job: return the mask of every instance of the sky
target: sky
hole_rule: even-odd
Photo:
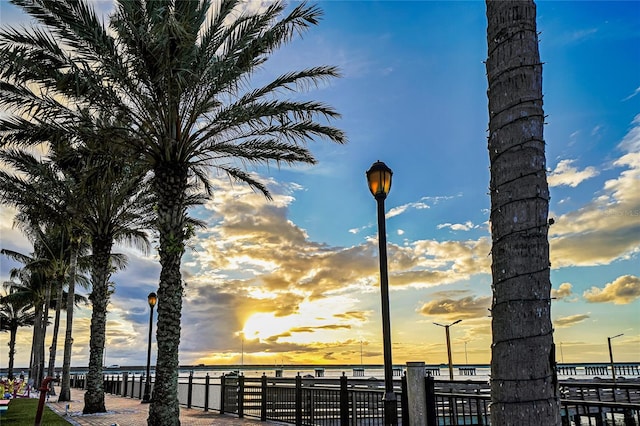
[[[350,141],[343,146],[316,140],[309,145],[319,164],[313,166],[252,169],[273,191],[273,202],[220,174],[210,176],[215,189],[213,198],[190,212],[207,224],[190,243],[182,263],[185,286],[179,364],[383,364],[376,205],[366,185],[365,172],[378,159],[393,169],[393,183],[386,205],[393,363],[423,361],[429,364],[447,363],[445,329],[433,324],[463,320],[450,328],[454,364],[486,364],[490,362],[491,244],[489,229],[489,182],[487,88],[484,61],[487,55],[485,6],[483,1],[324,1],[316,2],[325,13],[320,24],[273,55],[256,79],[263,82],[285,72],[318,65],[337,65],[343,76],[295,97],[326,102],[342,113],[332,124],[345,131]],[[609,362],[607,337],[624,334],[612,340],[615,362],[640,362],[640,1],[538,1],[538,23],[543,76],[546,154],[550,193],[550,244],[553,322],[558,363]],[[157,289],[160,268],[156,252],[144,255],[129,247],[116,248],[130,258],[128,268],[111,276],[116,288],[108,308],[106,364],[145,365],[149,319],[148,293]],[[88,365],[90,306],[75,311],[72,366]],[[12,226],[13,210],[0,205],[0,247],[30,253],[31,246]],[[28,366],[31,329],[18,330],[16,366]],[[25,21],[6,0],[0,0],[0,26]],[[5,281],[13,264],[5,258],[0,259],[0,280]],[[108,11],[113,4],[108,0],[94,2],[100,11]],[[7,348],[8,333],[0,334],[0,348]],[[0,367],[7,364],[7,352],[0,352]]]

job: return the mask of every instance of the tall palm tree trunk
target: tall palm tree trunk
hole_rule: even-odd
[[[33,379],[34,384],[38,386],[41,382],[43,373],[42,371],[43,363],[43,349],[44,345],[43,330],[42,332],[43,326],[44,305],[40,297],[39,300],[34,303],[35,309],[35,320],[33,328],[32,346],[31,355],[31,361],[29,375],[30,379]]]
[[[63,295],[63,279],[59,279],[57,282],[56,309],[53,332],[52,335],[52,341],[49,354],[48,376],[54,377],[55,371],[55,365],[57,349],[57,342],[58,338],[60,321],[61,313],[61,307]],[[50,391],[50,395],[55,395],[55,387],[51,386]]]
[[[109,276],[110,258],[112,243],[111,239],[107,238],[103,240],[94,237],[92,241],[92,291],[89,297],[92,303],[91,333],[90,342],[89,365],[87,376],[87,386],[84,398],[83,414],[89,414],[101,412],[106,412],[103,384],[103,356],[105,344],[106,331],[107,309],[109,298],[108,284]]]
[[[45,298],[41,339],[42,337],[41,360],[41,369],[42,373],[40,378],[40,382],[36,383],[39,385],[43,379],[47,376],[47,371],[45,368],[45,362],[46,358],[45,345],[46,336],[49,319],[49,310],[51,302],[52,282],[48,279],[46,283]]]
[[[17,332],[18,328],[16,324],[16,327],[11,326],[10,333],[10,337],[8,345],[9,347],[9,351],[7,376],[10,380],[14,378],[13,370],[14,368],[14,359],[16,351],[15,348]],[[1,394],[0,397],[5,398]]]
[[[69,278],[67,303],[66,320],[66,326],[63,363],[62,372],[62,377],[60,393],[57,401],[71,401],[70,382],[70,376],[71,360],[73,339],[72,334],[74,306],[75,300],[75,288],[77,261],[80,241],[78,237],[71,237],[71,253],[69,267],[70,271]]]
[[[187,167],[181,164],[163,164],[155,169],[154,189],[158,199],[157,220],[160,242],[159,252],[161,267],[158,294],[157,344],[158,348],[155,381],[152,396],[152,402],[149,410],[148,425],[179,426],[179,404],[177,394],[178,370],[179,365],[178,352],[181,330],[182,286],[180,268],[181,258],[184,252],[186,211],[185,202],[185,195],[187,187]]]
[[[532,0],[510,1],[491,1],[487,0],[487,21],[488,59],[486,65],[488,79],[489,133],[488,145],[491,167],[491,212],[493,299],[492,306],[491,423],[497,425],[560,425],[559,404],[555,371],[555,356],[551,318],[549,245],[547,236],[549,192],[546,177],[545,144],[543,138],[544,113],[542,107],[542,66],[539,57],[536,23],[536,7]]]

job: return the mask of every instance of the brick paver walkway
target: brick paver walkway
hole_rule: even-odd
[[[149,404],[143,404],[137,399],[116,396],[105,394],[106,413],[83,415],[82,410],[84,406],[84,390],[78,389],[71,389],[71,402],[57,402],[57,396],[52,396],[47,404],[51,409],[63,417],[72,425],[81,426],[147,426]],[[222,415],[216,412],[191,409],[180,407],[180,421],[183,426],[215,425],[224,426],[271,426],[279,424],[272,422],[261,422],[255,419],[242,419],[232,415]]]

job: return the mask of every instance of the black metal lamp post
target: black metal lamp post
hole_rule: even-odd
[[[608,347],[610,359],[611,368],[612,372],[612,377],[614,385],[616,384],[615,368],[612,350],[611,341],[613,339],[618,337],[623,336],[623,334],[619,334],[611,337],[607,337],[608,341]]]
[[[389,302],[386,237],[385,213],[384,202],[390,190],[393,171],[382,162],[376,161],[366,173],[369,189],[377,201],[378,233],[380,260],[380,270],[383,334],[384,367],[385,383],[384,410],[384,425],[398,425],[397,410],[397,399],[394,391],[392,369],[392,355]]]
[[[153,317],[153,313],[157,300],[157,296],[155,292],[151,292],[148,296],[148,303],[150,307],[149,331],[148,344],[147,362],[146,369],[146,373],[145,388],[142,403],[151,403],[150,390],[151,385],[150,376],[150,370],[151,348],[152,333]]]
[[[453,380],[453,369],[452,356],[450,340],[450,336],[449,327],[454,325],[462,321],[461,319],[460,319],[450,324],[446,325],[445,325],[437,323],[434,322],[434,324],[445,328],[446,332],[446,343],[447,347],[448,361],[450,380]]]

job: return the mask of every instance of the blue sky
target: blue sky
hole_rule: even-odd
[[[487,132],[485,2],[421,1],[320,1],[325,16],[319,25],[275,54],[255,80],[261,82],[293,69],[326,64],[340,66],[343,77],[297,97],[325,101],[343,114],[334,124],[348,133],[348,145],[311,142],[318,166],[252,170],[267,181],[276,198],[270,203],[239,184],[230,185],[224,176],[211,176],[217,190],[212,200],[192,213],[209,224],[192,242],[193,248],[183,259],[185,287],[180,363],[239,363],[244,339],[244,363],[360,362],[360,342],[364,342],[364,363],[382,363],[375,206],[366,184],[365,171],[378,159],[394,170],[392,190],[386,202],[394,361],[446,362],[444,330],[432,324],[463,320],[451,329],[454,362],[488,363],[490,359],[490,255]],[[550,215],[557,222],[550,228],[555,339],[565,362],[607,362],[607,337],[625,333],[613,342],[616,361],[639,361],[640,341],[640,2],[540,1],[538,12],[546,121],[545,134],[551,196]],[[156,289],[159,270],[155,254],[146,257],[129,248],[122,248],[130,257],[130,268],[113,276],[117,286],[109,309],[107,364],[144,364],[148,318],[146,294]],[[78,311],[74,328],[74,365],[87,364],[90,309]],[[11,227],[11,210],[2,207],[2,247],[30,250]],[[19,331],[18,365],[27,364],[30,332]],[[4,0],[0,4],[0,25],[12,24],[20,18]],[[9,262],[1,260],[0,278],[6,279]],[[103,11],[111,8],[110,1],[95,2]]]

